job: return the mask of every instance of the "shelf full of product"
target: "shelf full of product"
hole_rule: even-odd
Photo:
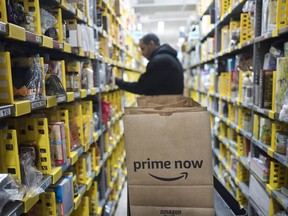
[[[199,13],[199,39],[187,38],[183,49],[187,51],[183,59],[186,76],[186,93],[204,106],[207,106],[211,114],[211,124],[214,172],[217,177],[238,201],[240,205],[245,207],[250,215],[286,215],[288,211],[288,163],[287,140],[288,136],[287,105],[287,70],[288,60],[287,49],[288,45],[287,38],[287,27],[288,3],[283,1],[261,0],[238,0],[232,1],[221,0],[201,2],[201,8],[208,8],[204,14]],[[192,43],[194,49],[190,48]]]

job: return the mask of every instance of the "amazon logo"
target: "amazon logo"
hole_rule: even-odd
[[[150,173],[148,173],[150,176],[158,180],[163,181],[174,181],[182,179],[182,178],[187,179],[188,175],[188,174],[187,172],[184,172],[180,173],[180,176],[169,178],[160,177],[153,175]]]
[[[181,215],[182,214],[181,210],[160,210],[160,215],[166,216],[170,216]]]
[[[151,160],[148,157],[146,161],[134,161],[133,166],[134,164],[134,172],[136,172],[142,170],[159,170],[159,169],[163,170],[168,169],[166,170],[173,169],[201,169],[203,166],[203,160],[186,160],[182,161],[182,160],[171,161],[165,160],[167,161],[155,160]],[[182,179],[186,180],[188,177],[188,172],[181,172],[179,176],[175,176],[170,178],[166,178],[158,176],[156,176],[150,173],[148,173],[150,176],[158,180],[163,181],[174,181]]]

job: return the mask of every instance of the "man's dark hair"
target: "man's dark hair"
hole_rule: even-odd
[[[160,46],[160,41],[157,35],[153,33],[149,33],[145,35],[139,40],[143,41],[144,44],[149,44],[152,40],[155,44],[156,45]]]

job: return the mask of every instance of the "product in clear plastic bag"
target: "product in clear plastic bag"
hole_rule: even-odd
[[[43,189],[39,187],[39,183],[41,182],[43,178],[43,174],[34,166],[33,161],[33,155],[29,152],[25,152],[21,157],[20,161],[21,167],[21,171],[22,183],[27,187],[26,196],[31,197],[32,197],[44,192],[44,190]]]
[[[21,58],[13,59],[12,62],[12,70],[13,88],[14,98],[17,99],[21,99],[30,100],[32,101],[37,99],[41,99],[44,97],[43,92],[43,69],[41,66],[40,61],[40,57],[41,56],[37,55],[29,58]]]
[[[57,20],[52,14],[45,10],[46,9],[41,8],[40,10],[41,16],[41,24],[42,32],[44,35],[46,31],[54,26],[57,22]],[[57,30],[56,33],[57,35]]]
[[[3,207],[10,201],[21,200],[23,199],[25,192],[23,187],[9,174],[3,174],[0,174],[0,216],[2,213]]]
[[[74,150],[81,146],[81,142],[79,134],[79,127],[77,126],[77,122],[76,118],[74,118],[69,121],[70,133],[70,150]]]

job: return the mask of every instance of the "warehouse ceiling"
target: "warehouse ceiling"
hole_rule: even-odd
[[[134,7],[136,13],[139,17],[139,19],[142,25],[142,31],[144,34],[150,32],[156,33],[160,37],[161,43],[168,43],[175,47],[176,47],[178,41],[180,29],[181,26],[187,26],[189,20],[196,20],[196,4],[200,1],[194,0],[132,0],[132,7]]]

